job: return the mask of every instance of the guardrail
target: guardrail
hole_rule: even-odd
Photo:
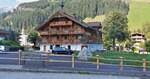
[[[65,62],[64,63],[68,62],[66,63],[71,63],[71,68],[75,68],[76,67],[75,64],[78,63],[88,63],[93,64],[95,65],[95,69],[99,70],[100,69],[100,65],[113,65],[115,64],[104,62],[105,61],[111,61],[116,62],[115,65],[118,65],[120,70],[120,71],[124,71],[123,70],[125,66],[130,67],[139,67],[143,69],[143,72],[146,72],[148,67],[149,69],[150,67],[150,61],[146,61],[146,59],[140,60],[127,60],[122,57],[118,58],[119,59],[114,59],[102,58],[98,55],[97,55],[94,57],[88,57],[89,60],[81,61],[80,60],[76,55],[58,55],[46,53],[30,53],[25,55],[22,51],[19,51],[18,54],[18,58],[8,58],[0,57],[0,61],[2,59],[14,60],[18,60],[18,64],[21,65],[22,65],[23,62],[30,61],[37,61],[45,63],[57,62],[58,63],[60,62],[61,63]],[[59,57],[59,58],[64,57],[68,57],[71,59],[67,60],[62,60],[50,59],[48,58],[52,56],[53,57]],[[142,65],[138,66],[140,65],[137,65],[125,64],[126,62],[130,62],[134,63],[136,62]],[[33,55],[35,56],[32,56]]]

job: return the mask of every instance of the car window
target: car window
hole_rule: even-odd
[[[65,50],[67,49],[63,47],[62,49]]]
[[[55,50],[67,50],[63,47],[57,47],[55,48],[53,49]]]

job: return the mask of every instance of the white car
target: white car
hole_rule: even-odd
[[[5,50],[5,46],[1,45],[0,46],[0,52],[6,51]]]

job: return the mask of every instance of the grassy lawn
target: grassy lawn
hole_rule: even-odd
[[[133,32],[133,31],[138,29],[142,29],[143,24],[148,23],[149,22],[150,24],[150,0],[132,0],[131,4],[130,5],[130,9],[128,17],[129,21],[129,25],[128,23],[129,27],[129,30]]]
[[[112,64],[119,64],[120,62],[120,57],[123,57],[124,59],[124,64],[127,65],[138,66],[142,66],[143,60],[143,59],[147,59],[145,60],[150,61],[150,55],[146,55],[142,54],[144,55],[140,54],[133,53],[129,52],[131,53],[127,52],[118,52],[109,51],[101,53],[95,52],[93,57],[96,57],[96,55],[100,55],[98,56],[102,59],[100,59],[101,63]],[[150,62],[146,65],[150,66]],[[95,59],[91,59],[91,60],[96,61]]]

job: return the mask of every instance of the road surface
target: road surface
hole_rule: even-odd
[[[138,77],[133,77],[119,76],[105,75],[97,75],[83,74],[71,74],[57,73],[37,73],[23,72],[0,72],[0,78],[3,79],[141,79]]]

